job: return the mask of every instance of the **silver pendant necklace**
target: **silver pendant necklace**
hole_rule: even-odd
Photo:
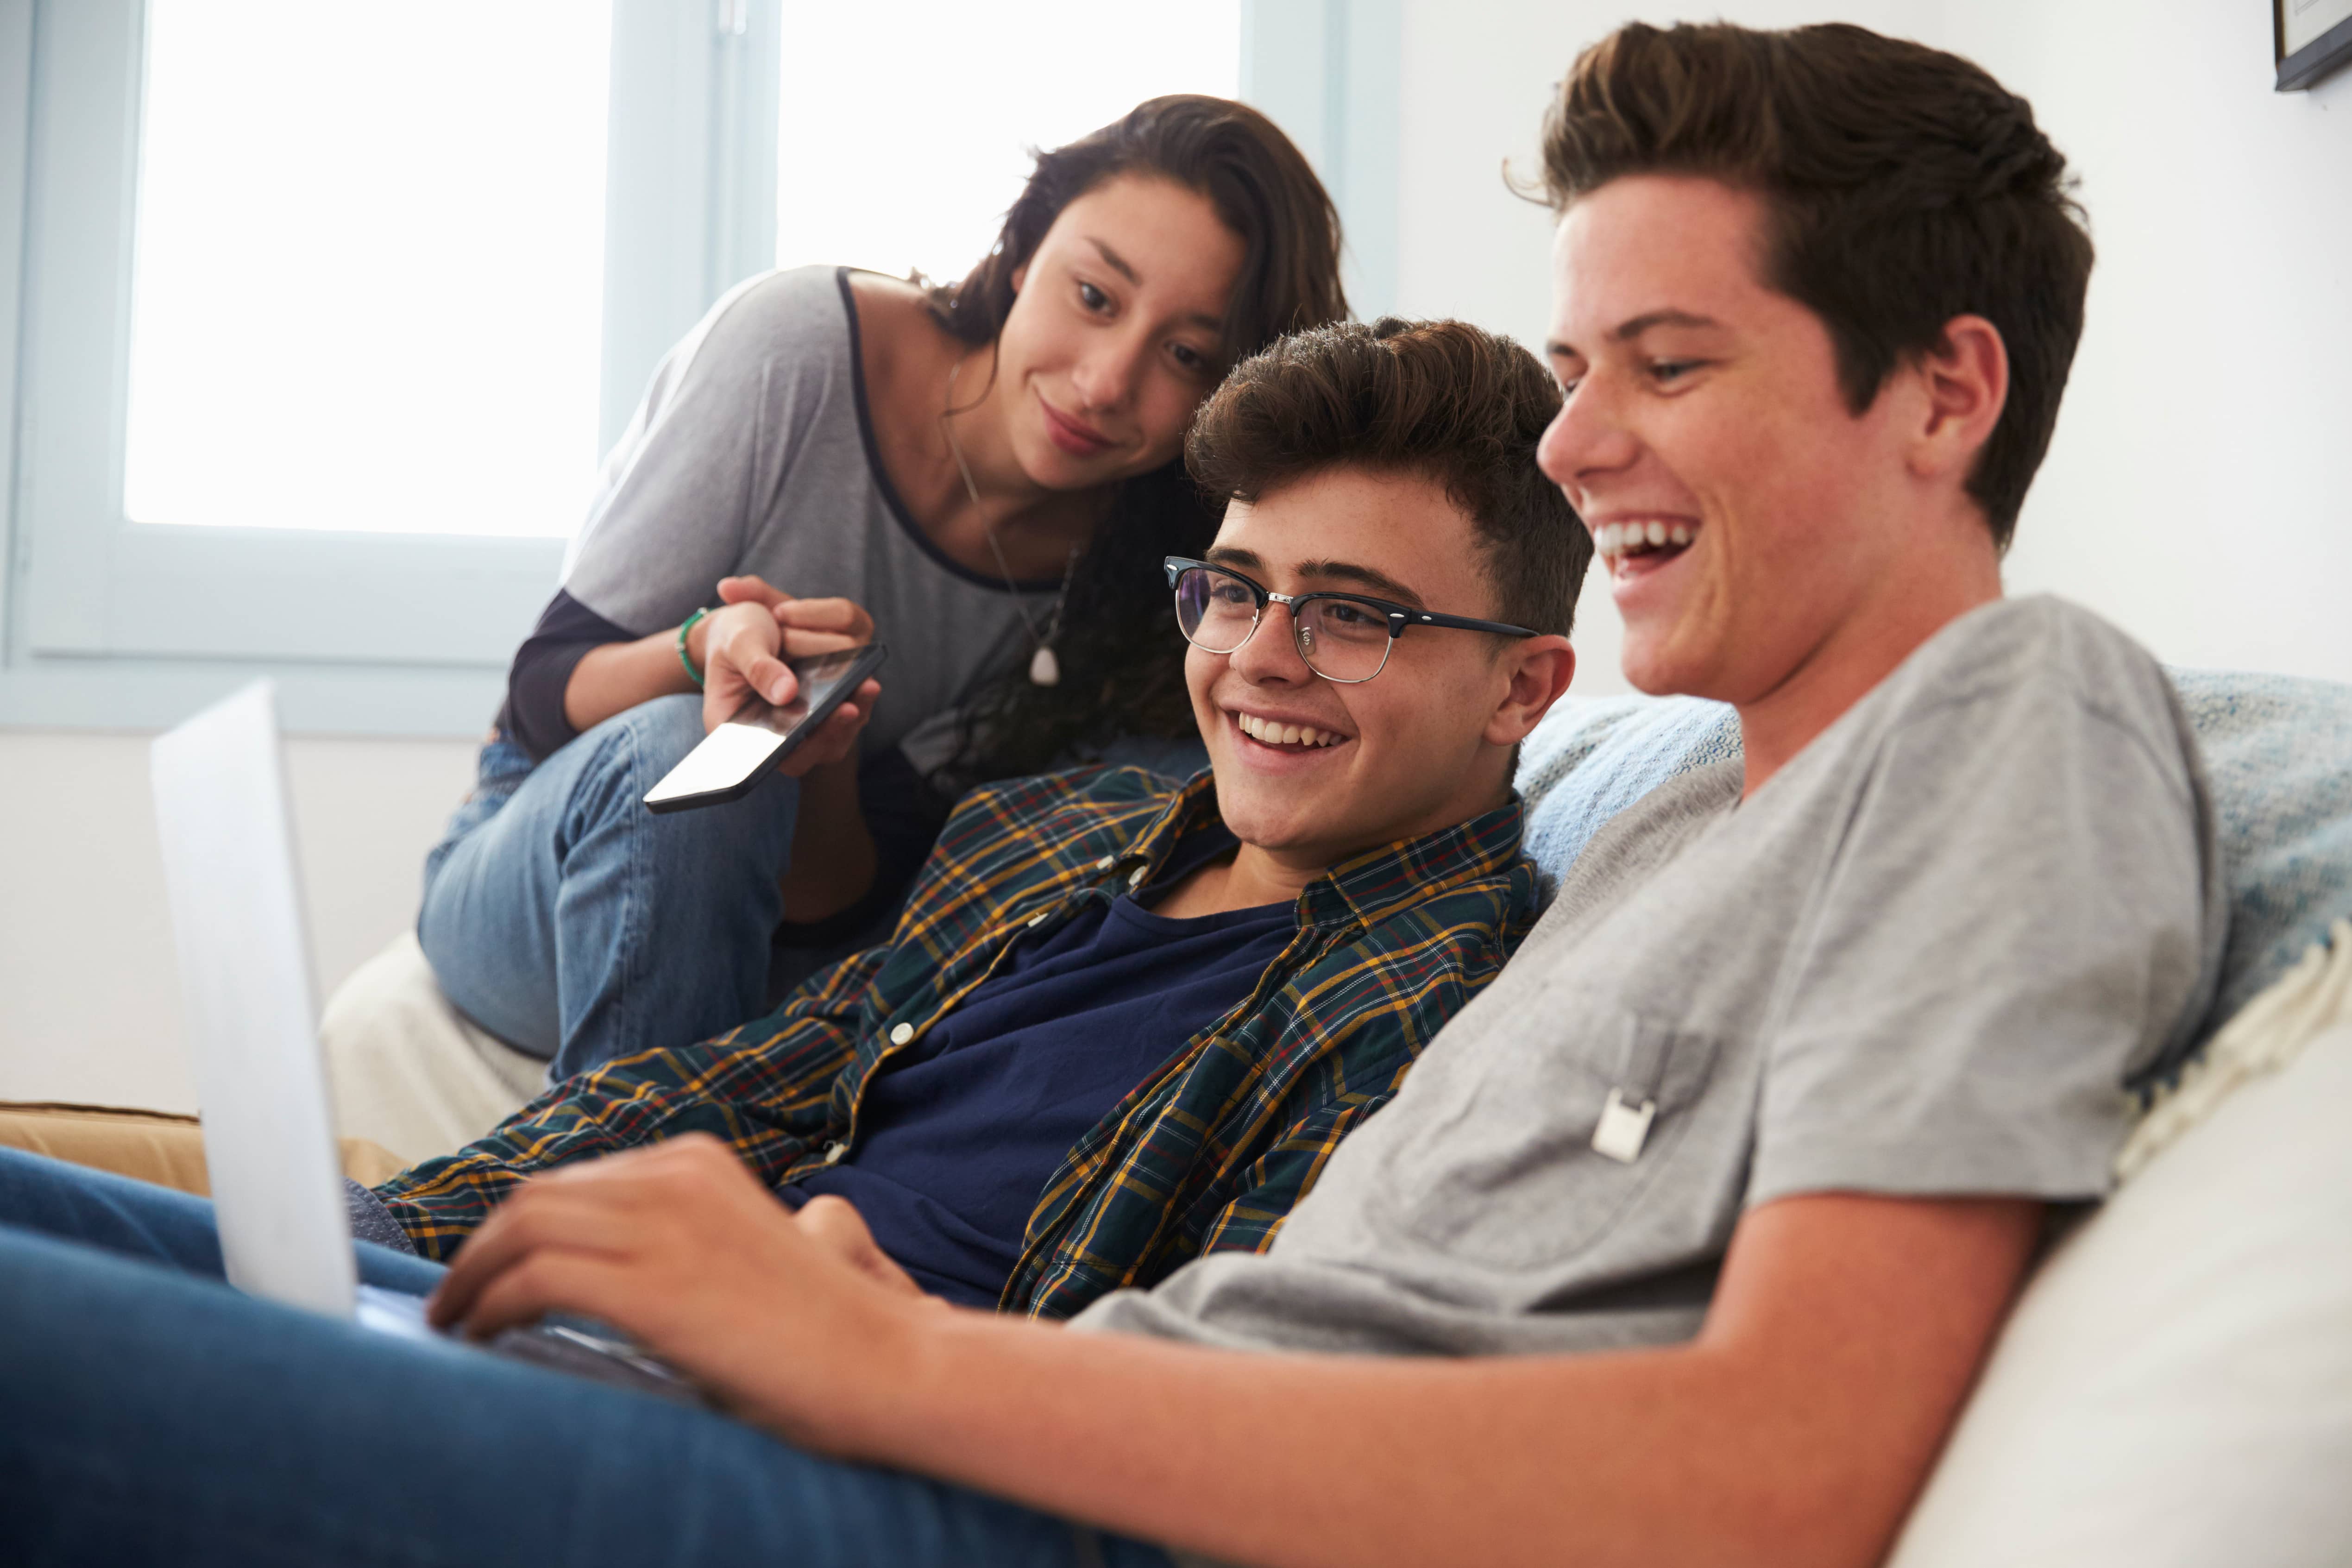
[[[1029,614],[979,495],[970,468],[951,430],[952,392],[963,361],[960,356],[950,369],[939,422],[987,543],[1015,608],[1035,647],[1027,671],[1032,685],[1046,688],[1057,686],[1062,674],[1053,644],[1059,632],[1069,587],[1081,550],[1076,546],[1071,548],[1061,584],[1042,635]]]

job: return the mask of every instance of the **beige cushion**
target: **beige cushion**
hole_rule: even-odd
[[[171,1113],[48,1102],[0,1102],[0,1144],[202,1195],[210,1193],[199,1124],[195,1117]],[[403,1168],[403,1163],[386,1150],[364,1139],[346,1137],[339,1144],[343,1173],[368,1185],[382,1182]]]
[[[2144,1166],[2054,1253],[2028,1287],[1892,1560],[1892,1568],[2316,1568],[2352,1562],[2352,1009],[2342,1003],[2352,971],[2352,929],[2340,925],[2333,960],[2311,960],[2240,1015],[2249,1026],[2216,1043],[2214,1064],[2129,1152]]]
[[[363,1138],[394,1152],[404,1167],[455,1150],[485,1134],[543,1089],[546,1063],[501,1042],[456,1011],[445,998],[413,933],[404,933],[351,975],[327,1002],[320,1026],[338,1130],[345,1136]]]

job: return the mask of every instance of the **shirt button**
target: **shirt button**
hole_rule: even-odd
[[[904,1046],[913,1038],[915,1032],[911,1025],[902,1022],[892,1028],[888,1037],[891,1043],[897,1046]]]
[[[827,1142],[824,1148],[824,1163],[829,1165],[838,1163],[846,1152],[846,1145],[838,1141]]]
[[[1051,911],[1041,911],[1033,917],[1026,922],[1027,926],[1034,928],[1049,919]]]
[[[1107,855],[1096,861],[1096,868],[1099,870],[1108,870],[1116,865],[1116,857]]]
[[[1132,888],[1139,887],[1144,880],[1148,870],[1148,867],[1138,867],[1129,879],[1129,885]]]

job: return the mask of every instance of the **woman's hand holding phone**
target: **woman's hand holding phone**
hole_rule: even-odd
[[[873,639],[873,619],[861,606],[843,598],[801,599],[784,594],[754,576],[723,579],[719,585],[723,606],[705,618],[704,720],[707,733],[734,715],[752,694],[781,707],[792,700],[798,683],[784,660],[865,646]],[[782,766],[793,777],[847,757],[879,691],[878,682],[867,679]]]

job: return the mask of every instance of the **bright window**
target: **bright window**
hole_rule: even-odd
[[[1176,91],[1237,96],[1241,23],[1239,0],[1125,0],[1118,5],[1056,0],[976,6],[968,0],[905,0],[886,5],[786,1],[781,68],[777,251],[779,264],[849,263],[902,276],[914,268],[941,280],[961,278],[984,253],[1030,168],[1027,148],[1051,148],[1112,121],[1146,98]]]
[[[124,465],[124,511],[133,522],[282,529],[560,536],[575,528],[594,475],[602,333],[611,0],[148,0]]]

